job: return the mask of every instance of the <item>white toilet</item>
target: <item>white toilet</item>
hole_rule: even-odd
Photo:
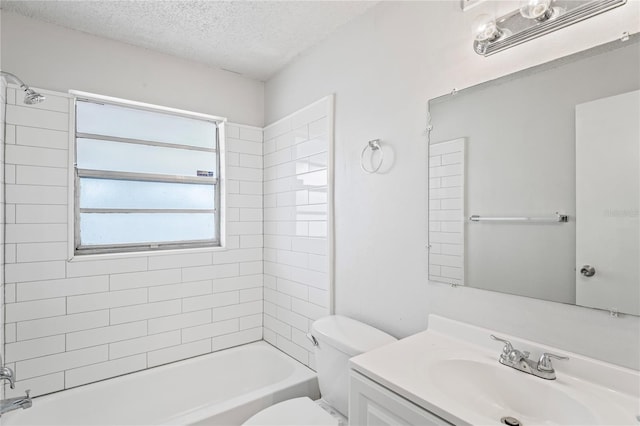
[[[312,324],[311,336],[318,342],[314,349],[319,386],[323,405],[328,405],[344,416],[348,416],[348,377],[349,371],[348,360],[352,357],[397,340],[393,337],[379,330],[358,321],[338,315],[321,318]],[[274,405],[259,412],[245,422],[244,426],[279,426],[292,425],[335,426],[339,424],[339,419],[331,415],[317,403],[306,397],[288,400]]]

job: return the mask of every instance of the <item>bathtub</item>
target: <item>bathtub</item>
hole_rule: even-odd
[[[238,425],[260,410],[280,401],[299,396],[319,397],[317,378],[314,372],[267,343],[262,341],[241,346],[68,390],[40,397],[34,398],[32,408],[6,413],[0,420],[1,426],[22,425]]]

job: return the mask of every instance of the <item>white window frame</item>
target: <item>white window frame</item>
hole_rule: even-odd
[[[69,243],[70,259],[90,258],[108,255],[136,255],[163,254],[171,252],[182,252],[186,250],[208,250],[225,248],[225,206],[225,128],[227,118],[145,103],[72,90],[68,92],[72,97],[72,114],[70,114],[70,142],[69,215],[70,234]],[[215,187],[215,209],[206,211],[190,210],[188,212],[213,212],[217,237],[212,240],[180,241],[105,245],[80,247],[80,226],[79,177],[92,177],[120,179],[134,178],[140,180],[159,182],[191,182],[196,183],[211,182]],[[80,133],[76,130],[76,104],[77,100],[107,104],[185,117],[215,123],[217,137],[216,148],[212,149],[141,140]],[[147,145],[216,152],[217,170],[217,178],[201,177],[186,178],[179,176],[170,179],[165,176],[142,173],[115,172],[78,169],[76,158],[76,142],[78,138],[86,138]],[[158,212],[164,209],[150,209],[142,212]],[[104,211],[113,209],[89,209],[93,212]],[[116,209],[121,213],[129,209]],[[140,213],[140,209],[130,209]],[[183,210],[170,210],[179,213]]]

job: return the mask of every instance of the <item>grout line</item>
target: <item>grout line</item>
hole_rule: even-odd
[[[41,165],[36,165],[26,164],[16,163],[6,162],[5,165],[8,165],[15,166],[16,171],[18,167],[36,167],[40,168],[64,170],[65,172],[69,171],[67,166],[61,167],[62,166]],[[14,180],[16,180],[17,176],[14,176]],[[16,145],[19,146],[26,146],[24,145]]]

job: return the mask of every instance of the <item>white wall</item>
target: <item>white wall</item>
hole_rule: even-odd
[[[195,62],[181,59],[142,48],[86,34],[3,11],[2,16],[2,39],[1,52],[3,69],[14,73],[31,86],[66,92],[72,89],[227,117],[230,121],[263,127],[263,83]]]
[[[336,93],[335,140],[335,202],[336,262],[335,295],[336,311],[368,322],[398,336],[405,336],[426,328],[428,313],[437,313],[635,368],[640,368],[640,317],[611,318],[605,312],[464,288],[452,289],[446,286],[427,282],[427,153],[424,133],[426,104],[428,99],[499,76],[616,39],[625,31],[632,33],[640,31],[640,1],[630,1],[622,7],[539,39],[487,58],[476,55],[471,48],[471,22],[482,11],[517,7],[518,2],[487,2],[465,13],[460,10],[458,1],[433,1],[429,2],[387,2],[380,4],[295,61],[265,84],[266,123],[271,122],[329,93]],[[368,175],[361,172],[358,163],[361,150],[367,140],[382,137],[390,166],[384,174]]]

